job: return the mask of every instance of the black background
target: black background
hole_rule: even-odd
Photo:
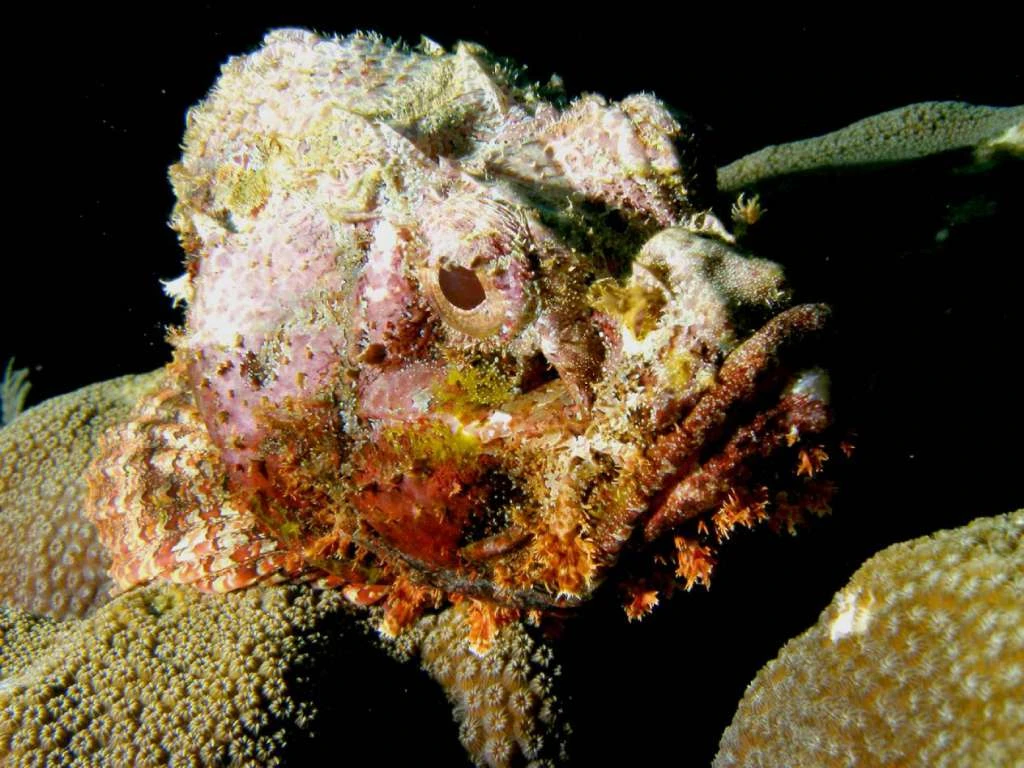
[[[614,99],[645,89],[708,125],[720,165],[767,144],[811,136],[902,104],[935,98],[1008,105],[1024,101],[1024,74],[1013,32],[997,20],[963,18],[899,23],[871,16],[781,18],[769,13],[624,3],[611,11],[530,3],[358,8],[311,12],[297,4],[269,13],[241,5],[168,5],[130,14],[53,12],[41,5],[7,24],[4,259],[0,354],[32,369],[32,402],[113,376],[155,368],[167,360],[166,327],[180,321],[157,281],[180,274],[178,246],[166,223],[172,202],[165,169],[178,158],[185,109],[206,94],[226,56],[252,50],[269,27],[302,26],[339,34],[366,28],[415,43],[421,33],[446,46],[465,38],[527,65],[538,81],[558,72],[570,92],[595,91]],[[844,417],[858,432],[858,451],[846,471],[834,515],[791,538],[762,533],[736,536],[725,549],[712,589],[679,596],[640,625],[628,625],[613,599],[599,599],[568,629],[560,650],[580,765],[607,764],[626,757],[638,765],[706,765],[747,683],[784,642],[810,625],[864,558],[890,543],[1023,505],[1019,481],[1024,431],[1017,364],[1024,321],[1019,283],[1023,214],[1003,215],[1004,224],[977,241],[966,228],[938,258],[902,241],[905,220],[941,215],[928,208],[931,188],[919,185],[913,196],[884,178],[850,183],[862,212],[852,217],[841,187],[825,187],[814,208],[815,224],[790,253],[770,253],[786,264],[803,298],[829,301],[838,311],[833,353]],[[416,757],[456,766],[464,760],[444,697],[414,668],[393,666],[374,653],[354,654],[357,660],[333,686],[344,708],[319,726],[324,751],[389,766]]]

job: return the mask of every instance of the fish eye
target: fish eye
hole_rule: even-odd
[[[484,270],[476,271],[460,265],[436,266],[428,267],[421,272],[421,281],[432,304],[448,327],[477,340],[489,339],[500,333],[504,325],[514,321],[517,314],[517,308],[504,281],[495,280]]]
[[[438,286],[444,298],[453,305],[462,310],[468,311],[476,308],[486,300],[486,292],[482,283],[473,270],[460,266],[441,267],[438,272]]]
[[[508,204],[467,193],[449,197],[432,209],[423,226],[425,256],[418,275],[421,287],[436,312],[447,327],[456,332],[457,343],[466,342],[465,336],[474,342],[508,340],[532,317],[536,300],[531,263],[524,244],[527,235],[520,214]]]

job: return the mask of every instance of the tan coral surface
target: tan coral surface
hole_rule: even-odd
[[[1024,105],[1009,107],[990,107],[957,102],[924,102],[905,106],[869,117],[827,134],[785,144],[768,146],[718,169],[719,190],[732,191],[755,185],[769,178],[832,167],[900,162],[968,147],[977,147],[982,156],[993,149],[1016,151],[1011,145],[1010,132],[1016,129],[1018,136],[1024,121]]]
[[[266,766],[278,764],[284,746],[313,721],[317,708],[303,692],[313,664],[337,638],[337,626],[324,630],[321,623],[344,609],[344,600],[336,591],[316,591],[306,587],[255,588],[223,595],[206,595],[184,586],[162,585],[137,589],[112,601],[85,619],[62,622],[36,618],[16,609],[0,608],[0,755],[8,756],[4,766],[55,765],[83,766],[206,765]]]
[[[160,371],[147,374],[127,376],[90,386],[47,401],[23,413],[0,431],[0,603],[16,606],[36,615],[58,618],[79,617],[107,599],[109,557],[97,539],[95,529],[82,513],[85,492],[84,471],[92,459],[99,435],[113,423],[126,419],[139,396],[155,386],[163,375]]]
[[[527,765],[531,768],[552,768],[565,760],[567,730],[553,689],[558,673],[550,648],[534,640],[521,622],[514,621],[497,628],[486,652],[480,654],[471,649],[470,636],[476,606],[463,602],[439,614],[424,617],[410,631],[399,637],[395,651],[400,655],[420,654],[423,669],[442,686],[453,705],[461,741],[477,765],[504,768],[515,765]]]
[[[1024,754],[1024,526],[1023,511],[977,520],[967,526],[892,546],[870,559],[837,595],[813,628],[786,644],[777,659],[765,666],[748,688],[733,721],[724,734],[714,768],[733,766],[1018,766]]]

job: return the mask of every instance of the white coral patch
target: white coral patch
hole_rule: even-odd
[[[593,464],[593,454],[590,440],[584,436],[576,436],[569,439],[566,445],[566,450],[570,458],[584,460]]]
[[[980,145],[976,151],[976,155],[980,161],[986,160],[995,152],[1002,151],[1018,156],[1024,155],[1024,120],[1012,125],[1003,132]]]
[[[863,594],[860,589],[849,592],[844,592],[838,596],[838,614],[832,621],[829,628],[830,638],[834,642],[851,635],[864,633],[870,624],[872,617],[872,611],[875,601],[873,594],[869,593]]]
[[[830,377],[824,369],[816,367],[800,372],[791,383],[788,390],[791,395],[810,397],[826,404],[830,402]]]

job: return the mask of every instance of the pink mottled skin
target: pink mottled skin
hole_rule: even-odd
[[[387,627],[400,627],[443,596],[479,600],[505,610],[564,608],[588,598],[630,548],[662,565],[672,562],[672,535],[685,527],[696,538],[695,521],[743,498],[762,505],[747,518],[762,520],[770,485],[789,520],[803,497],[813,509],[822,495],[792,474],[804,445],[829,426],[825,390],[793,396],[810,360],[798,352],[824,327],[828,309],[815,304],[791,308],[779,266],[738,253],[721,224],[698,204],[701,173],[689,164],[693,138],[663,104],[648,94],[611,102],[592,94],[567,103],[519,80],[479,48],[461,43],[452,54],[396,48],[370,36],[330,41],[299,31],[278,31],[256,53],[230,61],[210,97],[190,113],[184,157],[170,172],[179,201],[173,221],[188,255],[187,276],[177,292],[189,302],[185,326],[177,335],[169,387],[107,451],[94,472],[94,511],[122,586],[160,576],[218,589],[271,580],[320,578],[387,601]],[[202,485],[185,489],[146,457],[173,451]],[[212,531],[225,520],[232,533],[223,545]],[[258,549],[258,568],[244,559]],[[695,538],[679,552],[700,550]]]
[[[482,182],[452,162],[433,163],[413,142],[384,126],[359,126],[377,150],[346,169],[341,187],[318,178],[318,195],[350,196],[354,181],[372,173],[376,164],[389,165],[403,187],[403,195],[393,200],[389,189],[377,192],[350,221],[331,221],[297,190],[273,191],[251,220],[232,219],[238,231],[214,228],[200,234],[204,242],[181,348],[193,353],[190,374],[201,412],[228,465],[244,472],[269,434],[258,413],[315,404],[331,396],[344,367],[370,361],[358,374],[361,392],[391,391],[413,394],[406,385],[415,377],[426,391],[432,381],[421,366],[413,376],[400,368],[428,345],[439,304],[431,309],[416,278],[441,274],[440,291],[459,291],[443,278],[470,269],[486,282],[487,301],[476,307],[444,304],[441,310],[457,315],[454,344],[510,345],[520,357],[541,351],[585,408],[592,400],[591,384],[604,351],[591,324],[589,307],[546,306],[536,263],[541,258],[562,267],[580,258],[529,210],[525,201],[508,185]],[[639,95],[613,105],[591,95],[562,112],[546,107],[529,117],[512,108],[477,155],[485,162],[500,148],[515,146],[523,151],[503,154],[493,162],[520,182],[543,183],[551,178],[583,197],[643,216],[663,228],[681,223],[685,211],[680,168],[671,137],[680,127],[656,99]],[[366,258],[354,291],[347,284],[332,226],[361,242]],[[355,301],[355,334],[344,324],[325,325],[323,315],[342,303]],[[260,109],[262,132],[287,131],[285,116]],[[544,157],[524,167],[503,168],[502,163],[520,162],[536,148]],[[367,400],[359,409],[362,416],[382,418],[384,411]],[[392,396],[387,408],[394,416],[405,412]],[[230,159],[244,166],[248,161],[241,155]]]
[[[228,466],[240,469],[252,461],[263,432],[256,409],[283,404],[288,399],[305,401],[321,392],[335,378],[347,339],[340,329],[322,326],[315,317],[320,296],[338,292],[342,284],[334,241],[327,220],[295,199],[269,199],[263,217],[255,220],[247,231],[229,234],[220,229],[210,236],[188,315],[187,330],[179,345],[197,353],[189,370],[200,411]],[[274,365],[274,376],[266,377],[262,371],[267,364]]]
[[[616,208],[641,212],[663,227],[678,225],[682,211],[678,191],[667,179],[681,180],[682,170],[672,137],[679,131],[678,124],[659,101],[650,96],[634,95],[617,104],[608,104],[599,96],[586,96],[540,132],[551,158],[561,166],[570,185],[592,198],[599,199]]]

